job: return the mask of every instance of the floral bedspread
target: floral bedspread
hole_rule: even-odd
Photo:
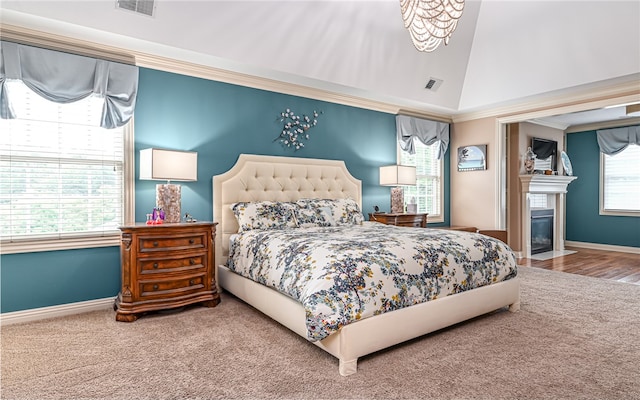
[[[307,338],[312,341],[321,340],[347,324],[368,317],[513,278],[518,274],[516,258],[511,249],[501,241],[480,234],[448,230],[398,227],[365,221],[362,225],[347,225],[276,230],[251,230],[231,236],[229,268],[239,274],[284,293],[302,304],[306,312]]]

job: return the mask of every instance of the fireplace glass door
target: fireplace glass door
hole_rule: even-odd
[[[554,217],[554,209],[531,209],[531,254],[536,254],[553,250],[553,239]]]

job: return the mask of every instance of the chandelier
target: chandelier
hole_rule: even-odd
[[[447,45],[451,36],[457,25],[458,20],[462,14],[464,6],[464,0],[400,0],[401,10],[405,28],[409,30],[414,45],[419,51],[432,52],[443,42]]]

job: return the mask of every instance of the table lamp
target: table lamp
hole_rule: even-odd
[[[176,223],[181,221],[181,186],[176,184],[171,183],[171,181],[197,181],[197,152],[170,150],[151,148],[140,151],[140,180],[166,180],[167,184],[156,184],[156,207],[162,209],[165,214],[165,218],[164,222],[171,223]]]
[[[412,166],[394,165],[380,167],[380,185],[385,186],[393,186],[391,190],[391,213],[404,213],[404,199],[403,188],[400,186],[416,185],[416,168]]]

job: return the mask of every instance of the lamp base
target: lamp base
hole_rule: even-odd
[[[181,221],[181,186],[174,184],[156,184],[156,206],[163,209],[165,213],[165,218],[164,222],[169,223],[177,223]]]
[[[392,187],[391,190],[391,213],[404,213],[404,204],[403,187]]]

